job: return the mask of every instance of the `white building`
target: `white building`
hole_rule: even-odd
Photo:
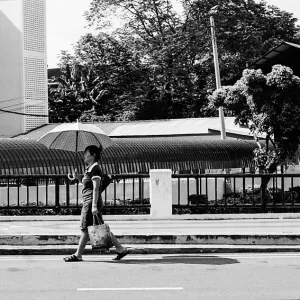
[[[0,137],[7,137],[26,132],[48,122],[48,111],[47,78],[46,43],[46,0],[0,0]]]

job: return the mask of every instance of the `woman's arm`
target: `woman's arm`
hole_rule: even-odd
[[[92,207],[92,213],[97,213],[98,211],[97,207],[99,196],[100,185],[101,179],[98,177],[96,177],[92,179],[93,185],[93,190]]]

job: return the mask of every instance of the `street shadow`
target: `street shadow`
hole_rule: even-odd
[[[136,264],[141,265],[146,264],[144,265],[159,264],[171,264],[173,265],[178,264],[197,265],[201,264],[202,265],[225,265],[241,263],[238,260],[229,258],[214,256],[196,256],[198,255],[190,256],[162,256],[162,258],[153,259],[149,258],[149,260],[146,256],[140,259],[138,258],[131,259],[130,254],[125,258],[119,261],[106,261],[104,263],[117,264],[130,264],[134,265]],[[104,262],[104,261],[99,260],[99,262]]]

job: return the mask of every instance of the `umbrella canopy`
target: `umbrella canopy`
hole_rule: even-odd
[[[106,133],[98,127],[94,125],[90,124],[85,124],[77,122],[78,123],[67,123],[59,125],[44,135],[36,141],[43,144],[49,148],[54,149],[66,150],[68,151],[77,152],[84,151],[87,146],[91,145],[95,145],[99,147],[101,145],[105,149],[115,144]]]

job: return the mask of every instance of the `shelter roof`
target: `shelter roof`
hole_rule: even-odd
[[[283,41],[282,43],[275,47],[267,53],[253,63],[249,68],[256,69],[261,69],[265,72],[270,72],[273,65],[280,64],[290,67],[294,72],[295,75],[300,76],[300,62],[299,58],[300,54],[300,45]]]
[[[104,150],[104,152],[101,162],[103,171],[110,174],[133,173],[147,173],[151,169],[170,169],[174,171],[191,170],[236,168],[249,167],[253,166],[253,151],[257,146],[254,141],[228,140],[224,141],[220,140],[201,140],[196,136],[185,136],[181,137],[154,137],[150,139],[146,137],[138,138],[112,138],[115,143],[115,145]],[[75,165],[83,174],[84,168],[83,154],[59,150],[48,149],[43,145],[31,139],[17,139],[8,138],[6,139],[0,139],[0,174],[4,175],[35,174],[66,174],[72,171]]]
[[[105,133],[111,137],[144,137],[167,136],[185,136],[183,135],[207,136],[211,135],[211,129],[218,131],[220,131],[220,118],[186,118],[184,119],[149,120],[143,121],[117,122],[110,122],[92,123],[101,128]],[[59,124],[48,124],[24,134],[16,136],[19,138],[28,138],[36,140],[44,134]],[[244,128],[234,123],[235,117],[225,117],[225,124],[226,130],[250,137],[249,128]]]

